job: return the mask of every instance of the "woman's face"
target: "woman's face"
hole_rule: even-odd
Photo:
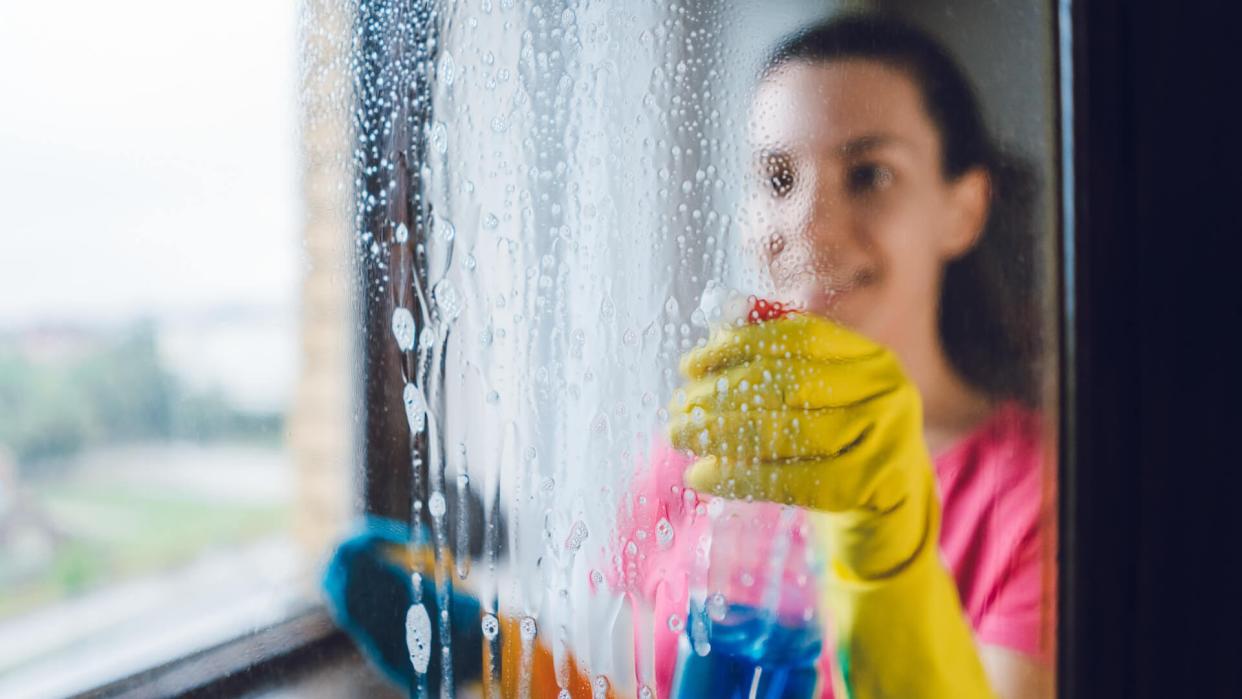
[[[973,171],[951,182],[943,178],[940,137],[923,105],[919,89],[906,74],[875,60],[842,60],[824,63],[790,62],[765,79],[759,87],[750,126],[758,188],[750,203],[746,242],[768,269],[780,300],[830,317],[894,348],[908,342],[912,332],[934,329],[943,265],[973,246],[986,218],[987,182],[985,174]]]

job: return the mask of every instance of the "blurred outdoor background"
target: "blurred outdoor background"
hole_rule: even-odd
[[[104,4],[77,1],[56,4],[4,3],[0,9],[0,265],[0,697],[56,696],[105,682],[285,618],[314,598],[320,564],[353,508],[352,283],[348,238],[347,117],[331,42],[302,58],[300,28],[316,3],[228,1],[203,5],[136,0]],[[317,18],[316,31],[331,31],[332,22]]]

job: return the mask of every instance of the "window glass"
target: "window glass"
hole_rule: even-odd
[[[1055,387],[1053,301],[1051,20],[1043,3],[856,1],[625,3],[524,0],[306,2],[185,7],[131,0],[119,5],[0,9],[0,88],[17,108],[0,114],[0,276],[13,291],[0,297],[0,696],[61,696],[163,663],[322,603],[389,683],[415,696],[864,697],[906,694],[1032,696],[1051,686]]]
[[[1051,424],[1055,424],[1050,306],[1051,49],[1046,8],[1036,2],[998,8],[982,3],[698,3],[645,5],[487,1],[400,9],[364,3],[359,30],[361,241],[380,290],[371,301],[391,318],[390,361],[368,370],[402,394],[411,436],[413,584],[404,616],[408,660],[388,667],[420,693],[446,681],[508,696],[831,696],[938,681],[945,696],[964,696],[989,685],[1006,694],[1051,687]]]
[[[128,675],[286,618],[314,599],[322,560],[353,506],[350,346],[352,320],[346,122],[328,70],[313,71],[299,102],[298,4],[229,2],[198,6],[129,0],[119,3],[5,4],[0,13],[0,80],[6,108],[0,111],[0,485],[0,696],[61,696]],[[299,130],[299,103],[319,110]]]

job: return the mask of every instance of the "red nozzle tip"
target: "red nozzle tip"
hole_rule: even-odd
[[[753,324],[782,318],[798,312],[798,309],[778,301],[772,301],[750,296],[750,309],[747,315],[747,322]]]

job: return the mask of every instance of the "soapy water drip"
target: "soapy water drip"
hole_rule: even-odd
[[[418,386],[413,383],[407,383],[403,391],[403,401],[408,423],[412,434],[416,435],[424,431],[427,415],[427,406],[426,399]]]
[[[481,629],[485,639],[492,640],[496,638],[499,632],[499,623],[497,618],[494,614],[487,613],[482,617],[481,624]]]
[[[430,514],[438,520],[443,517],[446,512],[446,500],[442,493],[437,491],[432,493],[429,499],[428,506]]]
[[[573,524],[564,545],[565,549],[574,552],[578,551],[582,546],[589,534],[586,524],[580,520],[576,520]]]
[[[392,332],[399,348],[403,353],[414,349],[415,322],[411,312],[406,307],[397,307],[393,312],[391,324]]]
[[[527,616],[522,618],[520,622],[519,627],[521,638],[525,641],[533,641],[537,634],[537,621],[532,617]]]
[[[667,518],[662,517],[657,523],[655,529],[657,543],[661,549],[667,549],[673,542],[675,533],[673,526]]]
[[[425,674],[429,664],[431,653],[431,623],[426,608],[420,604],[415,604],[408,609],[406,617],[406,643],[412,665],[417,674]]]

